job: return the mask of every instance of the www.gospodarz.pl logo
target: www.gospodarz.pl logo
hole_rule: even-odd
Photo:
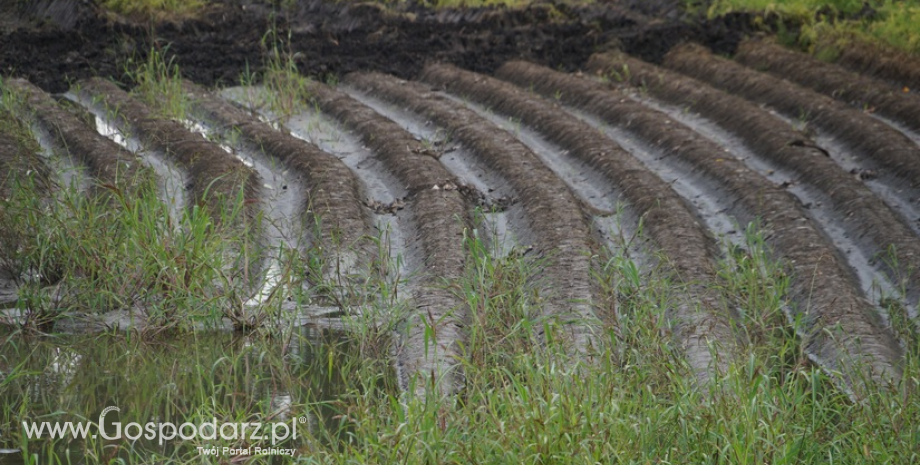
[[[22,424],[28,439],[37,439],[48,436],[55,440],[70,437],[77,439],[95,438],[99,436],[106,440],[120,440],[124,439],[135,441],[140,439],[157,440],[159,445],[171,440],[205,440],[246,441],[250,443],[269,441],[272,446],[297,438],[297,423],[306,423],[307,417],[293,417],[289,423],[283,422],[264,423],[260,422],[218,422],[217,418],[198,424],[187,422],[177,425],[171,422],[148,422],[144,424],[133,422],[128,423],[112,422],[106,424],[105,417],[108,413],[121,411],[118,407],[110,406],[102,410],[98,418],[98,423],[86,422],[69,422],[59,423],[47,422],[31,423],[23,420]],[[98,430],[98,435],[92,432],[92,428]]]

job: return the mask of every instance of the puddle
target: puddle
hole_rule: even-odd
[[[158,335],[155,342],[144,342],[139,338],[108,334],[43,337],[24,337],[0,332],[0,378],[0,405],[4,406],[0,421],[0,465],[26,464],[19,450],[24,444],[46,464],[54,454],[76,463],[98,463],[101,452],[112,460],[136,461],[140,457],[197,456],[196,446],[271,446],[269,426],[282,421],[288,426],[295,424],[299,435],[275,446],[308,451],[317,427],[346,436],[330,403],[345,394],[347,387],[336,369],[358,353],[341,333],[302,327],[286,337],[269,339],[245,337],[226,332],[198,332],[180,338]],[[215,421],[222,427],[237,422],[263,422],[267,431],[263,440],[232,440],[232,427],[227,427],[227,439],[177,438],[159,443],[159,437],[131,439],[140,431],[126,425],[170,422],[178,426],[186,422],[197,425]],[[41,439],[21,440],[27,434],[23,422],[29,425],[57,425],[90,423],[89,432],[100,437],[52,440],[47,429]],[[106,413],[103,424],[106,436],[115,437],[116,421],[124,425],[121,438],[103,439],[96,423],[106,407],[118,407]]]

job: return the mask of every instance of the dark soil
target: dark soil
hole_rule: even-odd
[[[0,75],[23,77],[49,92],[65,92],[71,82],[90,77],[109,77],[131,84],[124,67],[131,60],[143,60],[151,47],[168,50],[187,78],[205,86],[237,84],[244,71],[260,72],[266,50],[262,39],[275,26],[279,38],[289,38],[300,72],[323,79],[357,70],[386,72],[406,78],[415,76],[427,62],[447,62],[475,71],[491,72],[507,60],[521,58],[569,71],[580,67],[591,54],[619,42],[629,53],[657,62],[671,46],[689,39],[701,42],[720,52],[731,52],[750,27],[747,16],[734,16],[692,23],[680,20],[677,0],[657,0],[649,2],[609,1],[592,6],[575,8],[551,2],[539,3],[522,10],[495,9],[431,10],[409,3],[398,10],[384,10],[372,4],[350,2],[302,1],[290,10],[275,10],[265,2],[220,0],[193,19],[149,24],[117,17],[84,0],[44,0],[36,2],[0,1],[0,67]]]
[[[866,380],[899,381],[901,374],[901,350],[894,336],[856,286],[852,272],[827,239],[810,221],[799,202],[788,192],[779,188],[746,167],[735,158],[719,156],[722,148],[662,113],[620,96],[601,83],[522,62],[511,62],[499,69],[497,76],[550,97],[558,95],[565,102],[603,118],[606,122],[623,128],[661,150],[662,155],[685,167],[688,175],[698,177],[732,202],[731,213],[744,223],[761,218],[767,242],[786,263],[791,277],[790,296],[794,302],[791,318],[801,320],[805,351],[824,366],[843,374],[844,380],[853,388],[863,388]]]
[[[457,95],[477,101],[498,112],[514,118],[540,131],[554,143],[604,176],[623,196],[643,221],[644,229],[665,255],[677,281],[688,285],[686,296],[668,315],[674,320],[677,339],[703,386],[709,386],[713,373],[723,372],[737,354],[738,345],[729,322],[729,311],[714,291],[717,281],[713,258],[717,255],[714,240],[694,213],[669,185],[613,141],[586,123],[568,114],[560,108],[504,81],[445,65],[426,66],[421,79]]]
[[[455,282],[464,274],[467,263],[463,237],[473,229],[470,213],[472,206],[459,189],[460,182],[446,170],[422,143],[401,127],[350,96],[323,84],[314,84],[310,89],[320,109],[331,115],[358,134],[366,145],[374,151],[387,169],[407,192],[406,209],[400,211],[400,222],[408,228],[409,265],[419,272],[413,277],[412,296],[415,311],[397,351],[398,374],[401,386],[406,390],[414,373],[423,377],[415,388],[422,390],[437,380],[445,392],[457,391],[462,385],[461,374],[465,329],[469,324],[466,305],[454,290],[444,286],[444,281]]]
[[[743,140],[750,149],[762,157],[794,172],[799,180],[812,185],[823,194],[842,221],[850,237],[855,238],[869,257],[874,256],[891,245],[895,246],[896,261],[880,260],[880,264],[893,282],[903,282],[904,289],[913,305],[920,297],[920,289],[914,264],[920,259],[920,244],[907,223],[861,182],[836,164],[808,135],[796,130],[755,103],[720,91],[698,80],[643,62],[620,53],[611,53],[594,56],[587,66],[593,71],[604,72],[629,68],[628,79],[633,86],[645,86],[652,95],[665,101],[700,113]]]
[[[417,82],[401,81],[393,77],[375,73],[356,73],[346,76],[345,82],[378,98],[397,104],[427,118],[450,133],[453,139],[468,148],[479,161],[506,180],[510,188],[521,201],[524,218],[518,219],[523,235],[517,239],[535,247],[537,254],[546,258],[544,271],[545,285],[550,289],[545,314],[550,317],[559,317],[563,320],[576,320],[566,326],[576,349],[582,351],[590,346],[592,323],[595,319],[593,311],[584,302],[592,302],[589,282],[590,260],[583,252],[593,250],[590,231],[580,204],[564,182],[558,177],[526,146],[469,109]]]

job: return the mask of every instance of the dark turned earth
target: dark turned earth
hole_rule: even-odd
[[[266,53],[264,37],[273,27],[285,41],[290,33],[291,48],[301,73],[323,80],[359,70],[380,71],[405,78],[414,78],[427,62],[450,63],[472,71],[491,73],[509,59],[524,59],[568,72],[582,68],[591,54],[614,46],[649,61],[658,62],[674,44],[691,40],[707,45],[717,53],[733,53],[740,39],[753,32],[748,15],[732,15],[712,20],[699,20],[685,16],[676,0],[641,0],[603,1],[591,6],[575,8],[556,2],[538,2],[522,10],[475,8],[460,10],[432,10],[412,1],[387,10],[370,3],[320,1],[299,1],[292,9],[277,9],[268,2],[216,0],[194,19],[153,23],[112,15],[90,0],[0,0],[0,75],[22,77],[51,93],[64,92],[73,81],[94,76],[109,77],[130,86],[124,71],[131,60],[143,60],[151,47],[166,48],[186,78],[206,86],[237,85],[243,72],[259,73]]]

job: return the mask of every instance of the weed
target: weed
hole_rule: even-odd
[[[297,60],[301,58],[302,54],[292,51],[290,31],[285,41],[280,38],[277,29],[273,27],[262,37],[262,46],[265,59],[265,70],[263,81],[267,96],[270,111],[276,115],[288,118],[297,111],[304,108],[310,98],[309,89],[309,80],[298,72]]]
[[[125,73],[129,79],[137,84],[133,92],[144,102],[158,110],[160,116],[177,120],[185,120],[189,110],[190,102],[182,87],[182,78],[178,65],[174,63],[173,57],[167,58],[168,46],[161,49],[155,46],[151,48],[143,61],[135,59],[127,61]]]

